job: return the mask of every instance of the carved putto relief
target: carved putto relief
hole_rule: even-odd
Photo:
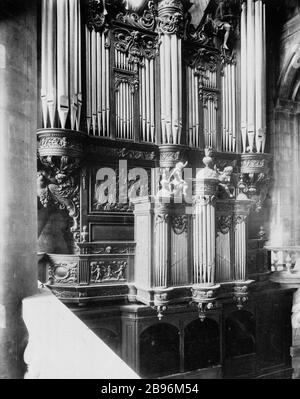
[[[108,281],[125,281],[126,277],[127,261],[122,260],[118,261],[114,261],[110,260],[108,261],[102,260],[104,261],[95,261],[90,263],[91,276],[90,283],[100,283]]]

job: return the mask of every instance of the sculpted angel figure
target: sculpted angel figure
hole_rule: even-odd
[[[229,8],[228,5],[228,0],[220,0],[218,6],[216,13],[214,22],[216,26],[219,30],[223,30],[225,31],[223,44],[223,48],[227,50],[229,49],[227,45],[230,34],[230,32],[232,27],[230,23],[228,22],[227,17],[227,12]]]
[[[178,162],[180,163],[177,163],[169,178],[169,183],[170,181],[173,186],[173,193],[175,197],[178,196],[182,195],[182,193],[185,197],[187,194],[188,185],[182,177],[183,170],[187,165],[188,161],[184,164],[183,162]],[[173,178],[172,182],[171,178]]]
[[[166,198],[170,197],[172,193],[171,192],[170,182],[167,176],[167,172],[166,169],[163,169],[162,172],[162,178],[160,182],[162,188],[158,191],[157,196],[159,198]]]
[[[216,170],[219,174],[219,184],[226,192],[230,198],[233,198],[234,196],[231,192],[229,186],[230,188],[231,179],[233,172],[233,168],[232,166],[228,166],[221,172],[216,169]]]

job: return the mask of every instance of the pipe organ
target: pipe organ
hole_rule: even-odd
[[[86,303],[90,301],[128,299],[156,309],[160,318],[176,303],[196,304],[201,318],[214,311],[216,302],[232,297],[240,308],[246,304],[249,287],[260,273],[255,269],[251,271],[248,264],[248,229],[250,212],[260,211],[267,192],[270,156],[264,153],[266,144],[265,77],[265,6],[262,0],[226,3],[230,10],[225,12],[222,23],[230,25],[229,40],[225,42],[215,3],[208,3],[198,26],[192,24],[189,1],[169,0],[142,1],[134,8],[130,1],[92,0],[44,0],[42,4],[41,87],[42,129],[38,130],[39,152],[39,195],[42,206],[56,206],[73,221],[67,238],[63,237],[65,253],[54,247],[47,263],[50,286],[66,302]],[[255,237],[258,247],[264,244]]]

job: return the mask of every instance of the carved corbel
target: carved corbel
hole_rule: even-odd
[[[269,166],[271,161],[271,156],[267,154],[243,154],[241,161],[241,172],[238,187],[239,194],[237,199],[248,199],[252,201],[254,205],[254,209],[258,212],[262,209],[263,205],[268,193],[270,182],[270,170]]]
[[[79,250],[76,246],[76,242],[80,241],[79,221],[80,213],[80,191],[79,172],[84,156],[84,150],[85,134],[62,129],[43,129],[38,132],[38,155],[40,163],[37,185],[37,193],[41,203],[44,207],[55,206],[68,212],[69,217],[73,219],[73,224],[71,228],[73,235],[75,246],[75,250]]]
[[[207,313],[215,308],[216,304],[217,296],[217,291],[220,287],[220,285],[216,285],[214,286],[194,286],[192,289],[192,300],[190,304],[194,306],[196,305],[198,309],[200,321],[204,321],[207,316]]]
[[[163,317],[168,308],[168,306],[167,306],[169,302],[168,299],[168,294],[166,293],[155,293],[154,296],[154,303],[153,310],[154,308],[157,312],[158,319],[161,320]]]
[[[249,285],[254,282],[251,280],[252,281],[248,280],[250,281],[239,282],[235,284],[233,294],[233,299],[237,306],[238,310],[242,310],[249,299]]]

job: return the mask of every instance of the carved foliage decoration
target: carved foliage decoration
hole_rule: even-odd
[[[149,161],[154,161],[156,157],[155,152],[150,152],[135,150],[124,148],[114,148],[99,146],[98,147],[96,143],[89,146],[88,149],[89,152],[94,153],[102,157],[109,159],[109,158],[118,159],[138,160]]]
[[[76,232],[78,229],[79,213],[79,178],[76,173],[80,166],[81,159],[72,158],[65,156],[59,157],[49,156],[47,157],[39,157],[44,168],[38,174],[38,195],[43,206],[47,207],[50,205],[58,206],[62,210],[64,209],[68,211],[69,215],[73,220],[72,232]]]
[[[113,30],[114,38],[114,45],[117,50],[128,54],[129,58],[129,63],[143,65],[143,58],[154,59],[158,53],[158,37],[136,31],[131,31],[127,29],[123,28],[116,28]]]
[[[152,31],[154,31],[156,26],[156,15],[157,13],[154,1],[150,0],[147,5],[147,7],[140,16],[138,13],[128,11],[124,13],[122,12],[118,13],[116,17],[116,21],[120,22],[125,24],[136,28],[140,28]]]
[[[116,281],[125,281],[126,279],[127,261],[123,260],[102,260],[100,261],[95,261],[90,263],[90,270],[91,276],[90,281],[93,283],[98,283]]]

